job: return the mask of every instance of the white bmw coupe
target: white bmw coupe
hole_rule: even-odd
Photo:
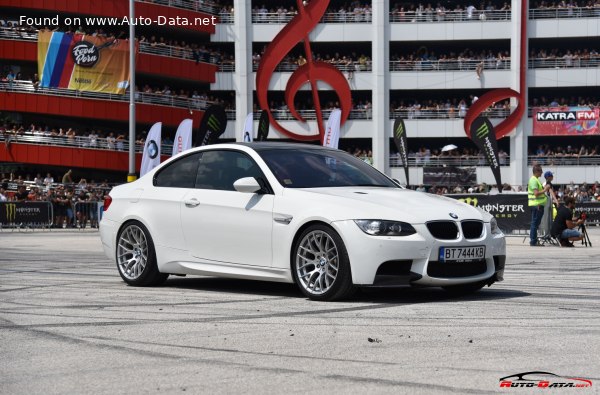
[[[165,281],[169,275],[205,275],[295,283],[306,296],[315,300],[336,300],[348,297],[359,286],[439,286],[456,293],[474,292],[503,278],[506,252],[504,235],[491,215],[456,200],[405,189],[363,161],[341,151],[313,145],[269,142],[210,145],[189,150],[163,163],[135,182],[115,187],[105,201],[100,231],[104,252],[114,261],[123,280],[130,285],[144,286],[157,285]]]

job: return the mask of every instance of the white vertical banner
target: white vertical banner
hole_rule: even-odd
[[[341,109],[334,109],[331,113],[326,125],[325,134],[323,142],[323,146],[335,148],[337,149],[338,147],[340,135]]]
[[[247,115],[244,127],[243,136],[243,141],[246,142],[253,142],[253,113],[251,112]]]
[[[160,164],[161,146],[161,133],[162,123],[158,122],[153,125],[148,134],[144,147],[141,166],[140,171],[140,177],[144,176],[148,172]]]
[[[191,148],[192,146],[192,129],[193,119],[184,119],[180,124],[177,130],[174,141],[173,146],[172,157]]]

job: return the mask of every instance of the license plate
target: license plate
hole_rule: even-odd
[[[454,262],[458,261],[462,262],[466,262],[483,259],[485,258],[485,246],[474,246],[470,247],[441,247],[439,253],[439,260],[442,262]]]

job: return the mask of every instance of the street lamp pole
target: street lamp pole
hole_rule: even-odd
[[[129,0],[129,18],[130,22],[129,29],[129,71],[130,77],[129,90],[130,94],[129,101],[129,170],[127,178],[128,183],[136,180],[137,176],[135,170],[135,150],[136,124],[135,87],[136,89],[135,74],[136,67],[135,60],[136,51],[135,38],[135,24],[133,23],[135,16],[134,0]]]

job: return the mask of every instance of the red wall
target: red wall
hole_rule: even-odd
[[[35,94],[1,91],[0,96],[0,110],[53,115],[63,115],[69,117],[74,117],[94,119],[103,119],[119,121],[129,121],[129,103],[97,99],[92,99],[39,94]],[[193,111],[192,114],[186,109],[158,105],[142,104],[136,104],[136,123],[152,124],[161,121],[163,125],[178,126],[182,120],[189,118],[193,120],[193,127],[198,128],[202,117],[203,111]]]
[[[129,167],[128,152],[124,151],[116,151],[66,147],[13,143],[7,148],[4,144],[0,145],[0,162],[11,162],[52,165],[68,167],[89,168],[108,170],[122,171],[127,172]],[[136,171],[139,172],[142,155],[136,153]],[[161,155],[161,162],[167,159],[171,156],[165,155]]]
[[[29,41],[3,40],[0,40],[0,59],[7,59],[23,61],[30,61],[37,62],[37,43]]]
[[[71,14],[78,14],[100,16],[106,16],[121,17],[129,15],[128,1],[124,0],[86,0],[82,1],[64,0],[0,0],[0,8],[5,7],[10,7],[19,9],[19,11],[26,9],[44,10],[56,14],[56,12],[63,12]],[[165,6],[157,4],[147,3],[135,1],[135,11],[136,17],[140,17],[150,18],[156,21],[158,16],[186,18],[192,22],[197,17],[202,18],[206,17],[211,18],[210,14]],[[215,30],[215,26],[211,24],[208,25],[176,26],[171,27],[207,33],[214,34]],[[167,24],[164,28],[170,28]]]
[[[150,54],[138,53],[136,68],[137,72],[197,81],[211,83],[215,82],[215,74],[219,68],[215,65],[206,63],[200,63],[196,64],[194,61]],[[9,59],[23,61],[30,61],[37,62],[37,43],[26,41],[4,40],[0,40],[0,59]]]

